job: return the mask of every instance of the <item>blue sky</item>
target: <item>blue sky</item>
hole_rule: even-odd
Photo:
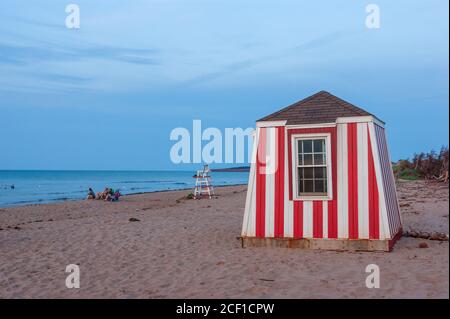
[[[192,119],[201,119],[204,127],[252,127],[257,119],[318,91],[326,90],[375,114],[387,123],[387,133],[393,159],[405,158],[416,152],[448,145],[449,85],[448,0],[378,1],[331,1],[203,0],[113,1],[5,0],[0,3],[0,162],[0,169],[190,169],[190,165],[179,166],[171,164],[169,134],[174,127],[192,127]],[[77,30],[65,28],[65,5],[77,3],[81,11],[81,28]],[[370,3],[378,4],[381,12],[381,29],[367,29],[365,6]]]

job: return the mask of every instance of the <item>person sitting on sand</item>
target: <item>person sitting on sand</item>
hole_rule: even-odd
[[[107,196],[105,200],[106,201],[118,201],[120,196],[121,196],[121,194],[119,190],[116,190],[113,195],[109,194]]]
[[[111,189],[107,187],[107,189],[106,187],[103,193],[102,199],[105,199],[109,196],[107,195],[111,195]]]
[[[96,197],[96,195],[92,189],[93,188],[89,188],[88,191],[87,199],[89,200],[90,199],[95,199]]]
[[[105,200],[108,194],[110,194],[110,189],[107,187],[106,187],[103,192],[100,192],[96,194],[95,199],[100,200]]]
[[[105,198],[104,200],[107,201],[112,201],[113,197],[110,193],[108,193]]]

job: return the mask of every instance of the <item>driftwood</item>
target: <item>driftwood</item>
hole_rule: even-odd
[[[434,181],[448,183],[449,173],[450,172],[446,171],[441,174],[442,175],[436,176],[430,176],[424,177],[428,180],[430,180]]]
[[[437,181],[447,183],[448,181],[449,176],[449,172],[447,171],[446,171],[438,177],[436,179]]]
[[[414,174],[410,176],[422,177],[429,180],[448,183],[449,179],[449,148],[443,145],[439,152],[431,151],[427,153],[422,152],[414,155],[411,161],[408,159],[399,161],[395,164],[396,168],[396,172],[400,177],[402,173],[408,173],[408,170],[413,171],[408,174]]]
[[[429,232],[414,230],[408,230],[410,231],[405,231],[403,232],[403,236],[408,237],[426,239],[430,240],[445,241],[449,241],[449,235],[444,233],[436,232]]]

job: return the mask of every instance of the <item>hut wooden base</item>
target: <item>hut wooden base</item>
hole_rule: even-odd
[[[283,238],[268,238],[246,237],[241,237],[242,245],[243,248],[248,247],[276,247],[293,248],[310,249],[329,250],[360,251],[383,251],[388,252],[392,251],[394,244],[402,236],[402,231],[399,231],[393,239],[387,240],[371,240],[361,239],[353,240],[349,239],[345,240],[339,239],[305,239]]]

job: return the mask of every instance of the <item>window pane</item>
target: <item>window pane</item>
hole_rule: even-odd
[[[298,165],[303,165],[302,144],[302,140],[298,140],[297,142],[298,146]]]
[[[314,165],[324,165],[324,154],[314,154]]]
[[[303,191],[303,176],[302,171],[303,173],[303,168],[299,168],[298,171],[298,177],[299,175],[298,182],[298,189],[301,194]]]
[[[317,167],[315,168],[314,169],[314,177],[317,178],[326,178],[326,168],[324,167]]]
[[[310,193],[314,192],[313,185],[313,181],[311,180],[305,180],[304,183],[305,185],[304,192],[309,193]]]
[[[314,168],[310,167],[306,167],[305,169],[304,167],[304,175],[303,177],[308,179],[308,178],[312,179],[314,176],[313,177],[313,172]]]
[[[312,140],[303,140],[303,153],[312,153]]]
[[[312,159],[312,154],[304,154],[304,161],[303,165],[311,165],[313,164]]]
[[[315,153],[319,153],[324,152],[325,146],[325,140],[323,139],[319,139],[321,140],[314,140],[314,151]]]
[[[320,196],[327,193],[327,189],[326,144],[325,145],[326,139],[321,138],[319,139],[306,140],[300,139],[296,141],[298,153],[297,152],[298,162],[297,174],[298,178],[297,182],[299,195],[316,195]]]
[[[322,193],[324,193],[325,192],[324,187],[324,180],[320,179],[319,180],[315,180],[315,192]]]

